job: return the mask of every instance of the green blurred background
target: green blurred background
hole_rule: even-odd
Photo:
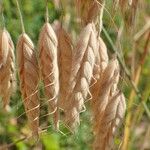
[[[49,127],[47,132],[41,134],[38,142],[29,139],[18,142],[15,142],[29,135],[30,130],[28,129],[26,116],[24,114],[24,110],[19,89],[17,89],[16,93],[12,97],[10,103],[10,112],[5,112],[2,108],[2,100],[0,106],[0,146],[13,143],[9,149],[16,150],[26,150],[30,149],[37,150],[43,149],[48,150],[90,150],[92,147],[92,139],[93,141],[91,115],[90,110],[86,111],[85,113],[81,114],[81,124],[78,130],[74,135],[61,123],[60,126],[60,130],[64,133],[58,132],[57,134],[53,127]],[[127,14],[127,17],[123,18],[120,11],[114,12],[113,6],[112,2],[108,0],[106,4],[107,9],[104,14],[104,26],[111,39],[116,48],[123,50],[118,53],[122,53],[121,57],[124,58],[128,68],[132,70],[131,65],[131,61],[133,46],[133,36],[145,25],[147,20],[149,20],[150,8],[150,0],[143,0],[139,5],[139,9],[136,18],[136,22],[134,26],[130,26],[126,20],[130,14]],[[36,47],[37,47],[39,33],[41,28],[44,23],[45,19],[45,0],[21,0],[19,1],[23,17],[26,32],[30,37],[33,41]],[[49,12],[50,23],[63,17],[64,21],[63,24],[66,29],[73,37],[75,40],[77,36],[81,29],[80,24],[78,20],[73,1],[69,0],[62,0],[63,10],[61,8],[57,8],[53,0],[49,0],[48,6]],[[7,29],[11,35],[15,45],[17,41],[18,37],[21,33],[21,28],[19,16],[16,6],[15,0],[3,0],[4,7],[4,11],[5,25]],[[135,102],[133,108],[133,113],[139,105],[143,111],[139,115],[140,117],[132,133],[132,137],[130,149],[133,150],[137,150],[143,142],[142,138],[144,138],[150,123],[148,116],[145,110],[141,105],[139,99],[135,96]],[[150,100],[147,98],[150,93],[150,56],[148,55],[142,70],[140,81],[138,87],[142,93],[143,99],[145,100],[146,108],[150,109]],[[132,89],[123,72],[122,74],[122,83],[120,83],[120,87],[125,93],[127,100]],[[142,53],[146,38],[145,36],[139,41],[138,45],[136,42],[136,63],[138,64]],[[111,43],[106,35],[103,31],[101,36],[102,36],[108,48],[108,52],[110,56],[110,58],[113,53],[113,48]],[[124,124],[123,124],[115,140],[116,147],[118,147],[122,139],[123,134],[123,130]],[[119,40],[120,40],[119,45],[117,42],[117,36],[116,27],[120,29],[122,25],[128,27],[124,28],[122,36]],[[49,117],[41,119],[41,126],[43,127],[51,124],[51,122],[44,121],[52,117]],[[1,15],[0,23],[2,28],[3,23],[3,19]],[[40,92],[42,97],[43,93],[43,89],[41,87]],[[43,111],[46,111],[47,108],[43,107]],[[134,29],[132,33],[129,28]],[[87,103],[87,110],[89,107]],[[19,85],[19,81],[17,84]],[[22,116],[19,115],[23,114]]]

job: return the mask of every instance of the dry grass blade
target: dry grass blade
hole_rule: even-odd
[[[48,100],[49,106],[49,110],[52,112],[54,112],[54,120],[55,128],[57,129],[59,128],[58,115],[58,109],[57,104],[58,106],[57,100],[58,102],[59,84],[59,75],[58,66],[57,53],[57,49],[58,43],[57,38],[54,31],[49,23],[45,23],[43,27],[42,28],[39,39],[39,59],[41,76],[43,81],[44,81],[45,87],[45,93]]]
[[[14,46],[10,36],[8,32],[4,29],[0,34],[0,97],[1,95],[3,100],[4,106],[5,109],[6,107],[6,110],[9,103],[9,100],[12,93],[14,92],[15,88],[15,79],[16,81],[15,74],[15,61],[14,50]]]
[[[58,23],[56,31],[56,33],[58,40],[58,58],[59,62],[60,82],[60,92],[59,103],[59,107],[63,109],[65,108],[65,105],[67,105],[67,101],[65,101],[65,99],[68,93],[69,87],[69,82],[71,73],[72,61],[72,57],[73,47],[71,38],[66,31],[62,28],[61,24]]]
[[[25,109],[28,119],[29,124],[31,128],[33,136],[38,136],[39,118],[39,104],[38,95],[37,93],[33,95],[32,94],[36,89],[37,87],[39,78],[38,77],[38,66],[37,62],[36,57],[34,46],[27,34],[23,33],[19,38],[17,45],[17,60],[19,73],[20,83],[20,87],[23,98],[23,99],[27,99],[24,102]],[[31,95],[33,96],[30,96]],[[29,111],[30,110],[32,111]]]
[[[93,70],[95,62],[95,55],[94,55],[97,48],[97,44],[95,32],[93,32],[93,26],[92,24],[88,24],[82,31],[76,46],[75,50],[75,54],[73,55],[73,59],[71,75],[69,93],[67,97],[68,104],[65,109],[66,124],[71,127],[74,128],[79,124],[79,114],[82,110],[84,107],[84,101],[88,99],[87,98],[88,94],[90,94],[89,89],[92,77],[93,77]]]

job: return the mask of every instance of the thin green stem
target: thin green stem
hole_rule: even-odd
[[[48,0],[46,0],[46,13],[45,18],[46,22],[49,22],[49,15],[48,4]]]
[[[1,2],[0,6],[1,4],[1,10],[2,22],[2,26],[5,30],[5,19],[3,11],[4,13],[4,9],[3,2]]]
[[[145,102],[146,101],[142,101],[142,104],[149,119],[150,119],[150,111],[148,107]],[[150,100],[150,97],[148,97],[148,100]]]
[[[16,0],[17,8],[19,13],[20,19],[22,30],[23,33],[25,33],[24,23],[23,22],[23,18],[21,12],[21,11],[18,0]]]

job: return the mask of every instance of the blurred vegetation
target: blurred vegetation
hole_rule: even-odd
[[[39,141],[35,143],[36,142],[30,139],[23,140],[29,134],[30,130],[28,129],[26,116],[24,114],[24,108],[21,99],[21,93],[20,95],[19,87],[12,97],[10,103],[10,112],[5,112],[2,108],[2,101],[0,101],[0,146],[8,144],[12,150],[44,149],[49,150],[91,150],[93,137],[92,132],[90,114],[89,110],[81,115],[81,124],[78,130],[74,135],[64,127],[62,123],[60,129],[63,133],[54,131],[53,127],[49,127],[47,132],[41,133]],[[134,41],[134,37],[143,27],[146,23],[150,22],[150,0],[139,1],[136,17],[136,19],[133,25],[129,25],[126,19],[130,13],[126,16],[122,14],[122,10],[114,10],[112,2],[107,0],[106,7],[104,14],[104,27],[111,40],[107,37],[105,32],[102,32],[102,36],[108,48],[108,51],[110,58],[113,53],[113,45],[116,48],[127,66],[128,69],[131,70],[131,74],[133,81],[136,75],[136,71],[140,64],[141,57],[143,53],[146,41],[150,30],[143,34],[137,42]],[[131,109],[126,112],[131,111],[134,121],[131,126],[131,133],[129,150],[134,150],[141,149],[145,146],[147,150],[150,149],[149,143],[146,143],[150,136],[147,137],[147,132],[150,132],[150,117],[149,115],[150,107],[150,57],[149,52],[147,52],[139,79],[139,83],[137,85],[142,97],[143,103],[141,103],[141,99],[134,93],[133,100]],[[45,2],[42,0],[19,0],[26,31],[37,46],[40,29],[45,21]],[[74,41],[81,29],[81,27],[75,12],[75,7],[72,0],[62,0],[63,9],[55,7],[54,0],[49,0],[48,4],[50,23],[53,23],[54,20],[63,19],[63,24],[64,26],[72,36]],[[1,0],[1,4],[3,2],[5,25],[7,29],[10,33],[16,46],[16,44],[18,37],[21,33],[20,21],[15,0]],[[124,92],[128,102],[130,94],[133,89],[124,72],[124,68],[122,68],[121,77],[122,83],[120,83],[120,87]],[[115,143],[117,147],[120,145],[123,135],[125,123],[124,123],[117,136]],[[51,123],[44,123],[44,119],[49,119],[45,118],[41,120],[41,126],[51,125]],[[2,28],[3,25],[3,18],[1,16],[0,22]],[[118,36],[118,29],[121,33],[121,37]],[[150,46],[148,46],[148,50],[150,50]],[[41,96],[42,94],[42,88],[41,90]]]

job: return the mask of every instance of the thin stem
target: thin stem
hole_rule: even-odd
[[[1,2],[1,11],[2,21],[2,25],[5,30],[5,20],[4,13],[3,15],[4,9],[3,2]]]
[[[103,1],[103,2],[100,9],[99,18],[98,27],[99,25],[98,36],[99,37],[102,30],[103,24],[103,14],[105,5],[105,1]]]
[[[2,20],[3,24],[3,28],[5,29],[5,18],[2,10],[2,18],[3,22]]]
[[[125,122],[124,137],[122,148],[122,150],[124,150],[128,149],[130,136],[131,130],[131,123],[133,115],[131,112],[131,109],[135,99],[134,98],[136,94],[134,90],[132,90],[129,98],[128,105],[128,111]],[[136,71],[134,79],[133,79],[136,86],[138,86],[139,82],[142,69],[143,65],[145,62],[148,51],[148,46],[150,39],[149,41],[150,37],[150,31],[147,38],[147,39],[145,43],[143,54],[141,58],[140,63]],[[142,103],[142,104],[144,108],[148,114],[149,117],[149,113],[146,108],[147,108],[146,105],[145,106],[143,102]],[[141,97],[141,101],[143,101],[142,98]]]
[[[20,8],[18,0],[16,0],[17,8],[19,13],[20,19],[22,30],[23,33],[25,33],[24,22],[23,24],[23,19]]]
[[[48,0],[46,0],[46,13],[45,18],[46,22],[49,22],[49,15],[48,4]]]
[[[65,11],[64,9],[62,0],[60,0],[61,12],[61,18],[60,19],[61,25],[62,27],[64,17]]]

